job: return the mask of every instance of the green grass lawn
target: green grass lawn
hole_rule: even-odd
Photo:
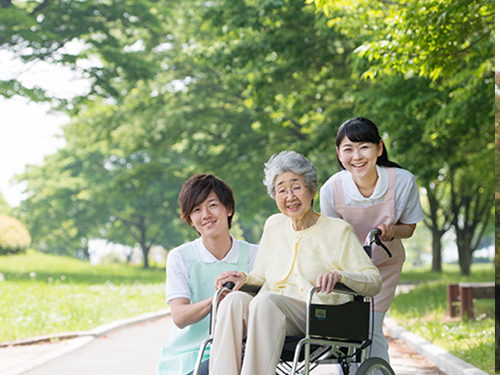
[[[389,316],[394,319],[402,326],[414,333],[443,348],[452,354],[490,374],[494,374],[494,358],[495,310],[494,299],[476,300],[474,304],[474,313],[477,319],[473,321],[457,318],[450,319],[448,313],[447,294],[446,287],[448,283],[494,281],[494,264],[474,264],[471,269],[471,276],[465,277],[460,275],[458,266],[445,265],[443,274],[431,273],[428,269],[404,270],[400,281],[420,283],[408,293],[396,296],[389,312]]]
[[[0,256],[0,342],[22,339],[45,334],[73,331],[88,330],[113,321],[166,308],[164,285],[165,271],[159,268],[147,270],[135,266],[121,265],[102,265],[94,266],[74,258],[49,255],[29,250],[25,255]]]

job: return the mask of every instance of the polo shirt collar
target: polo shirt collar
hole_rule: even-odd
[[[222,260],[218,260],[205,246],[202,241],[201,237],[194,241],[194,245],[196,253],[201,262],[206,263],[211,263],[222,262],[235,264],[239,262],[239,257],[238,246],[236,245],[236,241],[232,235],[230,235],[232,240],[232,247],[226,255]]]

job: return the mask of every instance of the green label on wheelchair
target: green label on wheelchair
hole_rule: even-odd
[[[316,309],[315,312],[315,319],[318,320],[326,320],[326,310],[322,309]]]

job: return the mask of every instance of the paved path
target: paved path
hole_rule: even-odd
[[[167,316],[159,319],[134,325],[112,332],[93,340],[87,337],[63,341],[59,343],[4,348],[0,348],[0,375],[102,375],[154,375],[160,351],[172,325],[171,318]],[[399,340],[389,337],[391,362],[396,375],[444,375],[435,366],[411,350]],[[315,375],[332,375],[337,374],[336,365],[325,365],[319,367],[311,373]],[[37,358],[41,360],[38,366],[22,371],[22,366],[32,365]]]

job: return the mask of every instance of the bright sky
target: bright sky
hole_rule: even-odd
[[[18,206],[22,198],[21,192],[25,189],[22,185],[12,185],[10,181],[14,175],[24,172],[26,164],[42,164],[44,155],[55,152],[58,147],[64,146],[64,140],[56,136],[62,133],[60,126],[69,120],[63,116],[53,116],[47,115],[48,105],[29,104],[27,100],[16,98],[7,100],[0,97],[0,158],[1,162],[0,173],[0,191],[11,206]]]
[[[64,139],[60,137],[63,133],[61,127],[70,120],[66,115],[52,115],[46,114],[51,107],[47,104],[31,103],[26,99],[17,96],[10,99],[0,98],[0,191],[9,204],[14,207],[19,205],[24,188],[21,184],[13,185],[11,181],[14,175],[24,172],[27,164],[42,164],[44,156],[53,153],[65,145]],[[86,92],[88,85],[85,81],[76,79],[74,74],[68,69],[53,66],[43,63],[24,65],[18,61],[14,61],[8,51],[0,51],[0,79],[8,79],[17,78],[28,87],[39,86],[54,94],[69,98],[78,93]]]
[[[17,97],[6,99],[0,97],[0,191],[11,206],[18,206],[23,197],[21,192],[25,189],[21,184],[13,185],[11,181],[15,174],[23,173],[27,164],[41,164],[45,155],[53,153],[59,148],[64,146],[65,142],[60,136],[62,132],[61,126],[70,120],[67,116],[46,114],[50,106],[43,104],[29,103],[28,100]],[[76,79],[69,69],[51,66],[44,63],[38,63],[25,66],[12,60],[11,56],[5,51],[0,51],[0,79],[18,78],[29,87],[37,85],[51,92],[68,98],[77,93],[82,93],[86,91],[88,86],[86,82]],[[496,38],[495,59],[495,70],[500,72],[500,42]],[[500,12],[496,12],[495,19],[496,29],[500,22]],[[495,5],[500,7],[500,0],[495,0]]]

